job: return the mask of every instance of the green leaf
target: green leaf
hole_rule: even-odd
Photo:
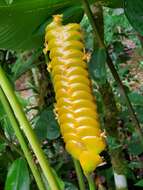
[[[15,134],[10,122],[8,118],[7,119],[7,115],[3,120],[2,124],[3,122],[5,136],[9,139],[9,141],[15,140]]]
[[[106,75],[106,53],[105,49],[99,49],[93,53],[91,59],[89,63],[89,71],[91,75],[92,78],[100,84],[105,84],[107,76]]]
[[[6,143],[5,142],[1,142],[0,140],[0,153],[4,152],[6,148]]]
[[[56,120],[55,121],[55,116],[53,112],[53,108],[52,106],[50,107],[46,109],[45,109],[40,113],[39,118],[36,124],[35,129],[34,129],[37,135],[41,141],[47,138],[47,139],[52,140],[58,138],[60,136],[60,132],[59,127]]]
[[[8,172],[5,186],[5,190],[29,190],[30,188],[30,181],[29,174],[27,166],[26,161],[20,158],[20,159],[15,160],[11,166],[10,167]]]
[[[128,19],[133,27],[142,35],[143,35],[143,0],[126,0],[125,3],[125,12]]]
[[[135,111],[140,122],[141,123],[143,123],[143,106],[142,105],[140,106],[135,106]]]
[[[66,182],[65,183],[65,190],[78,190],[78,188],[74,185],[72,183]]]
[[[129,97],[131,101],[133,104],[143,106],[143,96],[140,94],[136,92],[131,92],[129,95]]]
[[[1,100],[0,102],[0,122],[5,116],[5,112],[1,103]]]
[[[5,1],[8,5],[12,4],[14,0],[5,0]]]
[[[40,34],[36,32],[40,30],[39,29],[52,15],[62,13],[68,8],[68,10],[70,6],[71,8],[77,4],[79,5],[76,0],[71,1],[69,0],[15,0],[11,5],[7,5],[4,1],[5,0],[0,0],[0,48],[13,49],[28,49],[40,47],[43,43],[43,39],[44,31],[43,29]],[[81,18],[81,14],[79,14],[79,9],[74,8],[76,9],[73,8],[72,12],[72,16],[74,15],[74,21],[80,22]],[[68,21],[72,22],[72,18],[71,16]]]
[[[135,184],[137,186],[143,187],[143,179],[142,179]]]
[[[121,147],[121,144],[118,143],[116,139],[117,138],[111,137],[107,137],[107,143],[111,150],[117,149],[117,148]]]
[[[136,156],[142,154],[143,152],[142,146],[138,138],[138,136],[135,132],[130,140],[129,139],[128,146],[128,152],[131,154]]]
[[[140,161],[133,161],[129,163],[128,166],[130,168],[133,170],[134,169],[138,169],[143,168],[143,163]]]
[[[72,6],[65,9],[63,9],[59,10],[58,14],[63,14],[63,24],[66,24],[70,22],[80,22],[82,18],[84,13],[82,7],[77,5],[76,6]],[[36,33],[37,34],[39,35],[44,34],[45,28],[52,20],[52,16],[50,16],[49,19],[47,19],[44,23],[43,22],[37,30]]]
[[[72,6],[64,10],[65,11],[60,13],[63,13],[63,24],[68,24],[66,23],[72,22],[72,23],[80,21],[84,14],[84,12],[81,6],[79,6],[75,5],[77,6]]]
[[[7,117],[6,113],[5,112],[1,103],[0,101],[0,121],[3,127],[4,133],[7,138],[11,141],[15,139],[15,135],[13,129],[9,120]]]

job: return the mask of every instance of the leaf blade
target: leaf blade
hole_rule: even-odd
[[[5,190],[29,190],[30,188],[30,181],[29,174],[27,166],[26,161],[20,158],[20,159],[15,160],[10,167],[8,172],[5,186]]]
[[[0,0],[0,48],[12,49],[16,50],[18,49],[22,50],[35,48],[40,47],[41,47],[43,42],[43,38],[44,30],[43,32],[39,34],[35,33],[35,29],[36,31],[40,26],[43,23],[50,18],[53,14],[57,14],[62,10],[66,9],[66,7],[71,7],[69,6],[75,5],[75,0],[71,3],[71,1],[69,0],[36,0],[22,0],[20,1],[16,0],[11,4],[6,4],[4,0]],[[74,14],[78,14],[78,11],[74,12],[72,13]],[[77,22],[78,20],[79,19],[77,15]]]
[[[95,51],[92,55],[91,59],[89,63],[89,70],[92,78],[100,84],[105,84],[107,76],[106,75],[106,53],[105,49],[99,49]]]
[[[143,1],[141,0],[135,0],[137,1],[131,0],[126,0],[125,3],[125,13],[132,26],[142,35],[143,35],[143,10],[142,12],[143,8]]]

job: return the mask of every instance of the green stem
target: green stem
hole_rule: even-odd
[[[115,68],[112,62],[112,59],[111,59],[109,54],[107,50],[106,50],[107,58],[107,64],[114,78],[118,84],[121,90],[123,96],[126,102],[127,106],[134,121],[135,125],[135,129],[140,139],[141,143],[142,145],[143,143],[142,141],[143,137],[143,133],[140,126],[138,119],[136,115],[133,107],[125,90],[125,88]],[[87,0],[81,0],[83,1],[83,5],[86,13],[92,26],[93,30],[94,37],[97,39],[99,46],[99,48],[103,48],[106,49],[105,44],[104,43],[102,39],[101,38],[96,25],[96,20],[95,22],[94,16],[90,8],[90,6]]]
[[[32,129],[32,128],[17,98],[11,85],[8,80],[6,75],[1,66],[0,67],[0,83],[1,87],[5,94],[12,108],[17,119],[18,120],[22,130],[23,130],[37,158],[45,176],[48,181],[50,186],[52,190],[58,190],[60,189],[56,180],[51,169],[48,161],[42,149],[41,149],[39,141],[36,136]]]
[[[82,171],[79,161],[73,158],[73,160],[76,172],[77,176],[80,189],[81,190],[86,190],[84,181],[84,177]]]
[[[90,6],[87,0],[82,0],[85,11],[85,12],[87,15],[91,24],[92,28],[93,28],[93,32],[94,36],[97,40],[99,44],[100,48],[104,48],[104,45],[100,36],[96,27],[94,17],[90,8]]]
[[[116,70],[109,55],[107,55],[107,62],[108,66],[110,69],[113,76],[118,83],[119,86],[121,90],[121,93],[126,101],[127,106],[129,110],[133,120],[134,120],[135,125],[136,123],[135,127],[136,125],[135,129],[140,139],[142,145],[143,147],[143,140],[142,142],[143,137],[143,133],[140,126],[139,122],[134,110],[129,98],[126,92],[126,90]]]
[[[28,147],[26,143],[22,133],[20,129],[19,128],[17,121],[9,104],[8,99],[7,101],[6,97],[1,88],[0,89],[0,99],[2,104],[9,119],[15,132],[17,138],[20,144],[28,163],[30,167],[36,182],[39,189],[40,190],[45,190],[45,188],[40,175],[33,160],[32,156]]]
[[[89,190],[96,190],[95,182],[92,174],[86,176],[87,178],[87,179],[89,186]]]

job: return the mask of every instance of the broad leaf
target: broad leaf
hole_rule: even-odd
[[[7,117],[6,115],[4,119],[3,117],[3,122],[2,122],[4,129],[5,136],[6,136],[9,141],[15,140],[15,134],[10,122],[8,118]]]
[[[6,3],[10,5],[11,4],[12,4],[14,0],[5,0]]]
[[[15,160],[9,169],[6,181],[5,190],[29,190],[30,185],[30,181],[29,174],[27,166],[26,161],[20,158],[20,159]]]
[[[1,100],[0,103],[0,121],[4,119],[5,115],[5,112],[2,105]]]
[[[78,190],[78,188],[74,185],[72,183],[66,182],[65,183],[65,190]]]
[[[104,84],[106,81],[106,65],[105,67],[106,61],[106,54],[105,49],[99,49],[93,53],[91,59],[89,63],[89,69],[92,79],[96,81],[100,84]]]
[[[129,153],[136,156],[142,154],[143,152],[142,146],[139,141],[138,136],[136,133],[134,133],[131,139],[129,139],[131,140],[127,142],[128,145],[128,149]]]
[[[73,0],[74,1],[66,0],[16,0],[10,5],[7,4],[4,0],[0,0],[0,48],[13,49],[28,49],[41,46],[43,42],[43,38],[44,30],[41,31],[41,33],[37,33],[38,29],[47,21],[50,19],[53,14],[59,14],[64,13],[65,10],[70,7],[72,8],[72,13],[70,18],[69,19],[72,23],[72,18],[74,14],[74,20],[75,22],[75,17],[77,22],[79,22],[81,18],[79,12],[83,10],[75,8],[73,8],[77,1]]]
[[[142,103],[141,105],[137,106],[139,105],[135,106],[134,106],[136,114],[141,124],[142,122],[143,124],[143,108]]]
[[[47,138],[47,139],[51,140],[55,139],[60,136],[59,126],[58,125],[56,119],[55,121],[55,116],[53,112],[53,107],[49,107],[51,108],[48,108],[44,110],[40,113],[39,119],[36,124],[35,131],[40,140],[43,140]]]
[[[83,9],[79,6],[83,5],[81,1],[73,0],[22,0],[0,0],[0,48],[19,50],[35,48],[40,47],[43,43],[43,37],[44,33],[45,25],[51,21],[52,15],[59,14],[65,14],[64,19],[65,19],[64,23],[71,22],[78,22],[82,19],[83,13]],[[118,1],[118,0],[89,0],[90,3],[98,2],[100,1],[104,5],[114,7],[122,7],[123,0]]]
[[[133,170],[134,169],[138,169],[143,168],[143,163],[140,161],[131,161],[128,165],[128,167],[132,169]]]
[[[129,97],[131,101],[133,104],[143,106],[143,98],[142,94],[140,94],[136,92],[131,92],[129,95]]]
[[[142,179],[135,184],[135,185],[141,187],[143,187],[143,179]]]
[[[142,35],[143,35],[143,0],[126,0],[125,3],[125,12],[132,26]]]

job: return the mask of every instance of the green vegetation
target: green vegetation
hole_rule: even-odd
[[[143,128],[143,36],[143,29],[142,12],[143,4],[142,0],[125,0],[127,2],[111,0],[81,0],[80,2],[67,0],[33,0],[29,1],[23,0],[0,0],[0,189],[9,190],[93,190],[97,189],[100,190],[139,190],[143,188]],[[104,158],[104,162],[96,168],[95,172],[85,177],[78,161],[72,158],[65,149],[65,145],[61,136],[60,129],[54,107],[55,103],[55,94],[50,74],[46,68],[49,63],[49,57],[43,54],[45,26],[51,21],[54,14],[63,14],[64,18],[64,24],[75,22],[80,23],[84,34],[85,49],[89,58],[88,66],[94,93],[96,100],[102,128],[105,131],[103,135],[106,137],[107,147],[101,154]]]

